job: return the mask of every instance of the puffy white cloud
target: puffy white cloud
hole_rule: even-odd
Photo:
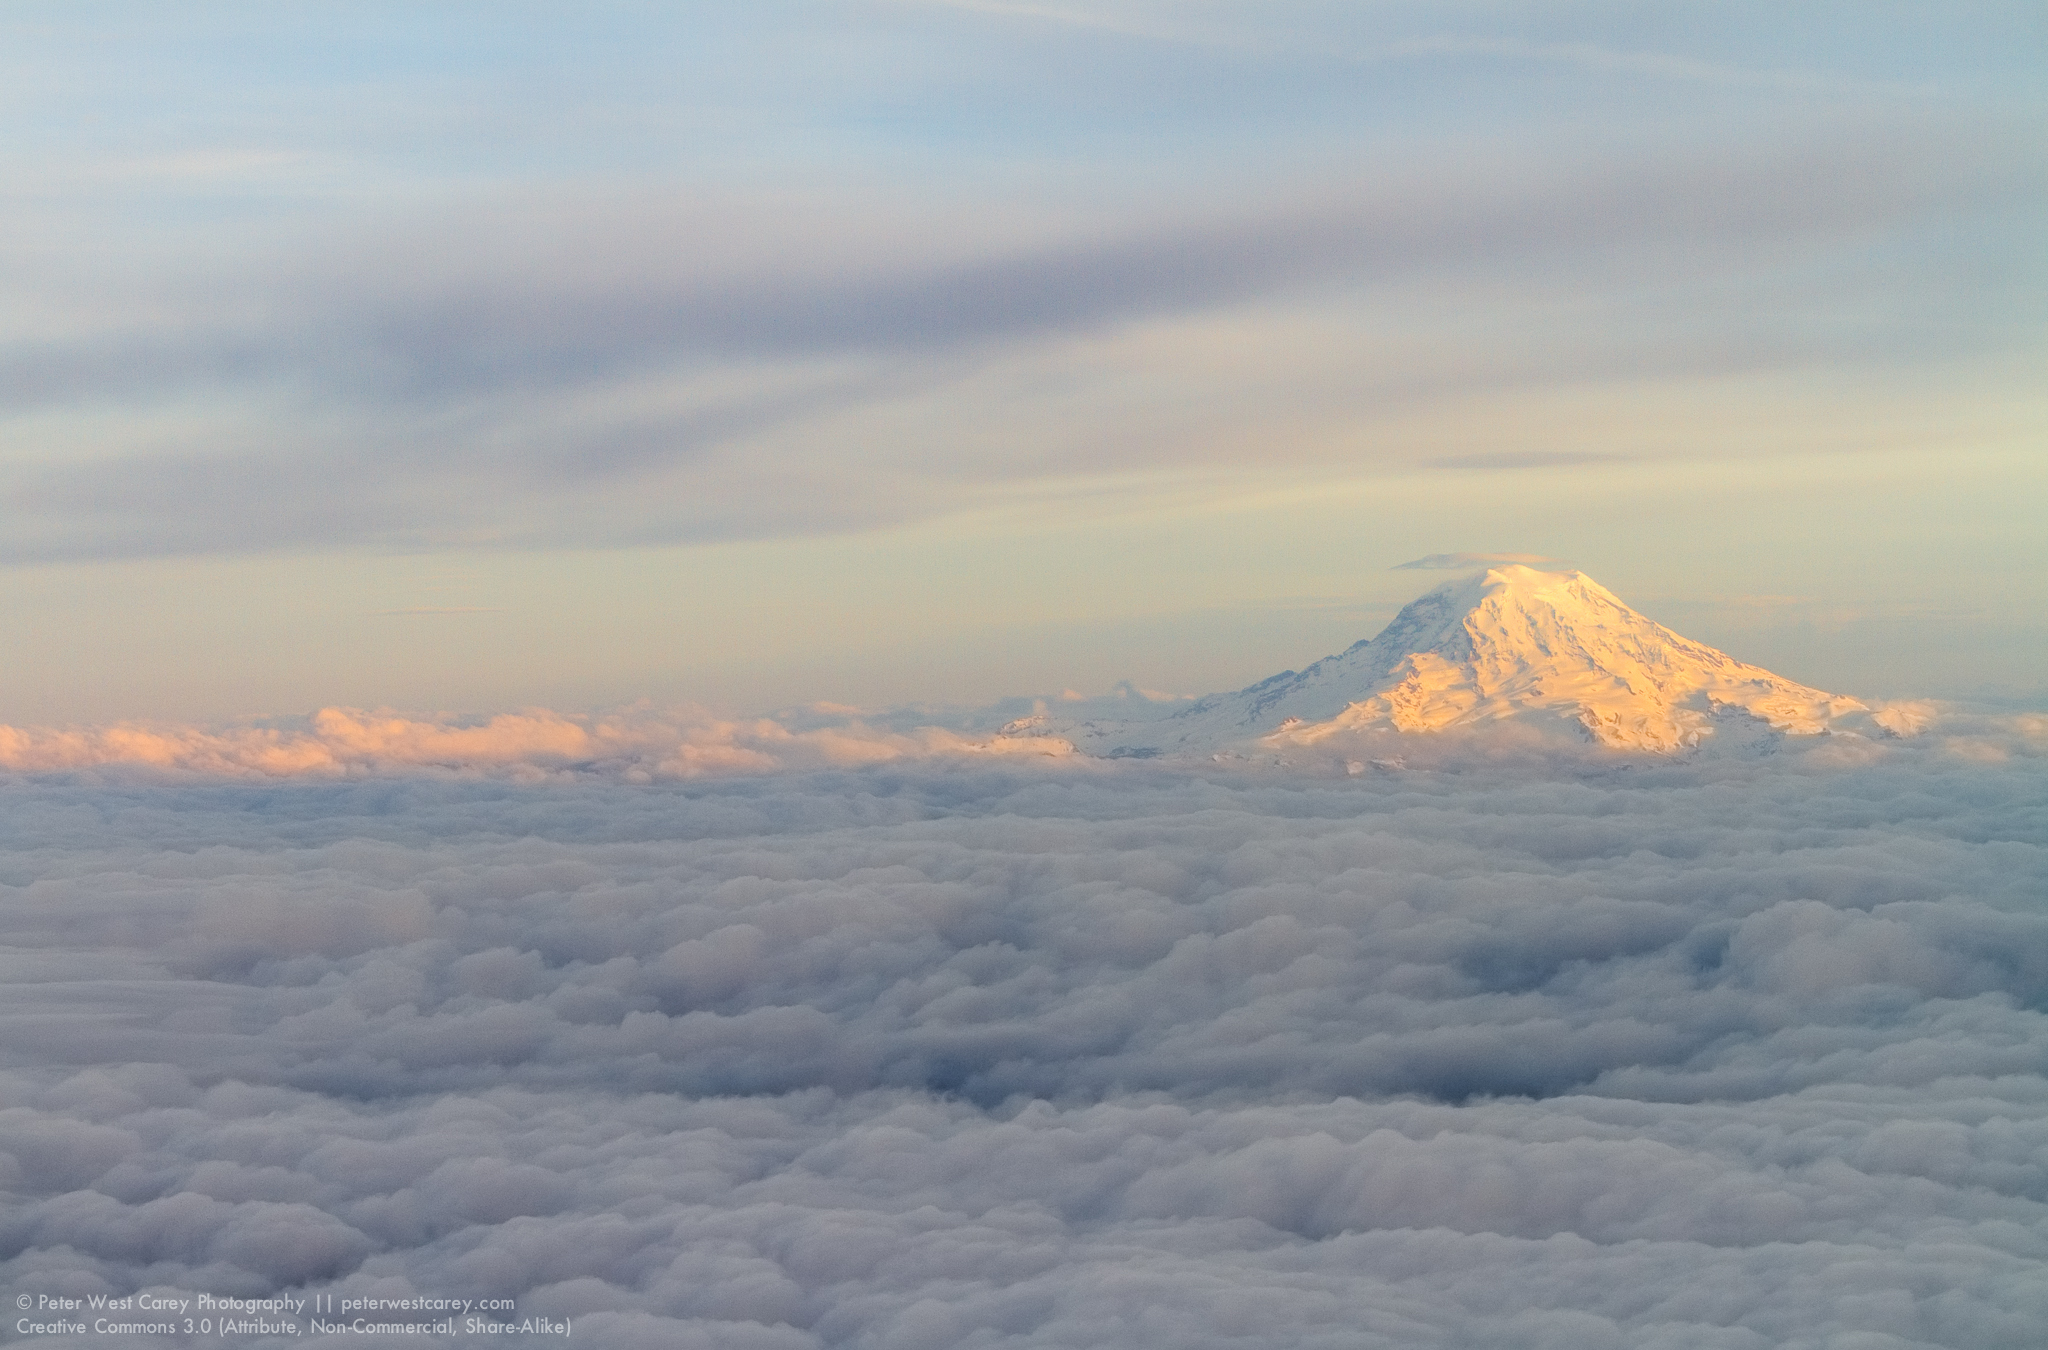
[[[910,759],[814,774],[637,784],[616,773],[142,781],[59,774],[0,780],[0,1189],[6,1288],[80,1294],[145,1288],[507,1299],[609,1345],[2025,1346],[2048,1316],[2048,788],[2036,742],[2010,722],[1963,727],[2007,758],[1963,758],[1942,736],[1687,762],[1488,760],[1446,741],[1401,772]],[[408,724],[375,744],[432,745],[465,729]]]

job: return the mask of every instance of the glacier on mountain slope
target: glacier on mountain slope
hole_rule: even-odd
[[[1115,757],[1206,752],[1249,744],[1277,750],[1326,742],[1348,731],[1433,732],[1505,722],[1568,730],[1607,748],[1667,753],[1698,747],[1718,731],[1735,739],[1842,732],[1889,735],[1884,716],[1858,700],[1810,688],[1681,636],[1638,613],[1582,573],[1503,564],[1453,580],[1412,602],[1377,636],[1298,671],[1282,672],[1234,693],[1209,695],[1163,717],[1142,720],[1034,718],[1031,733],[1062,738],[1085,753]]]

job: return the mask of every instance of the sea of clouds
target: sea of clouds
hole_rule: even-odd
[[[2048,1300],[2048,721],[2005,717],[1885,743],[1821,737],[1765,754],[1662,760],[1494,754],[1446,739],[1381,763],[1173,765],[968,753],[900,732],[889,762],[820,768],[819,741],[774,772],[698,779],[570,753],[361,761],[294,774],[102,754],[0,774],[0,1294],[501,1299],[601,1347],[1306,1346],[2035,1348]],[[457,1335],[388,1343],[561,1344],[560,1336]],[[94,1343],[163,1346],[184,1337],[110,1334]]]

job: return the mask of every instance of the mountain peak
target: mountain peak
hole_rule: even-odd
[[[1208,696],[1169,718],[1117,730],[1076,728],[1079,743],[1120,741],[1123,753],[1193,750],[1230,741],[1261,739],[1273,745],[1311,744],[1347,731],[1378,728],[1421,733],[1512,719],[1563,722],[1608,747],[1670,752],[1696,746],[1732,717],[1755,728],[1793,734],[1821,733],[1842,717],[1866,711],[1859,701],[1807,687],[1675,633],[1640,614],[1585,574],[1504,562],[1450,580],[1405,606],[1379,635],[1296,672],[1284,672],[1234,693]]]

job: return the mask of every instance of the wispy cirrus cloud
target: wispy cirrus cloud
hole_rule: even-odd
[[[26,335],[0,345],[0,409],[43,434],[90,413],[93,453],[42,452],[15,466],[1,494],[12,561],[327,546],[618,544],[799,533],[922,518],[1049,472],[1114,475],[1235,460],[1229,436],[1204,444],[1123,435],[1116,450],[1060,451],[1089,416],[1129,416],[1084,386],[1048,403],[1042,365],[1061,351],[1140,332],[1179,333],[1217,315],[1285,315],[1335,291],[1361,314],[1483,284],[1538,310],[1558,286],[1581,288],[1626,312],[1664,282],[1672,259],[1751,291],[1809,252],[2025,200],[2038,147],[2018,132],[1959,155],[1951,137],[1900,137],[1893,128],[1754,154],[1717,151],[1509,170],[1495,164],[1363,180],[1349,188],[1286,186],[1261,203],[1112,210],[1088,225],[992,226],[972,214],[877,215],[841,230],[822,202],[759,230],[696,207],[662,227],[662,206],[641,199],[630,214],[502,211],[491,219],[354,245],[323,260],[161,285],[131,312],[103,299],[58,340]],[[1858,358],[1833,327],[1809,340],[1777,324],[1756,344],[1730,338],[1771,310],[1765,307],[1620,343],[1604,325],[1648,323],[1647,312],[1528,345],[1463,346],[1452,365],[1373,376],[1313,396],[1330,417],[1372,418],[1401,403],[1570,379],[1635,379],[1787,362],[1879,360],[1908,333],[1871,329],[1872,352]],[[993,393],[1045,420],[1039,448],[904,430],[926,408],[984,401]],[[1505,449],[1432,458],[1487,470],[1561,463],[1558,450]],[[1303,464],[1330,452],[1301,437]],[[1245,407],[1264,407],[1249,371]]]
[[[1288,55],[1361,65],[1443,61],[1477,57],[1511,63],[1569,67],[1595,74],[1718,86],[1752,86],[1776,90],[1875,95],[1923,100],[1942,97],[1936,83],[1878,79],[1823,67],[1784,65],[1766,59],[1747,63],[1585,40],[1560,40],[1427,28],[1448,18],[1421,6],[1383,6],[1377,17],[1386,28],[1410,33],[1380,40],[1333,39],[1326,30],[1310,36],[1294,33],[1285,9],[1262,12],[1254,25],[1227,10],[1140,4],[1077,6],[1028,3],[1023,0],[897,0],[902,4],[1041,24],[1092,33],[1270,57]]]
[[[1196,311],[1344,279],[1363,282],[1586,269],[1619,280],[1636,260],[1677,246],[1706,266],[1741,269],[1751,250],[1839,239],[2032,194],[2045,149],[2026,135],[1997,148],[1957,153],[1952,134],[1909,136],[1874,126],[1866,134],[1752,155],[1713,150],[1598,164],[1547,163],[1534,173],[1476,161],[1468,170],[1384,179],[1361,164],[1349,192],[1283,186],[1252,210],[1210,202],[1167,212],[1134,211],[1023,246],[994,237],[978,248],[973,218],[903,216],[821,268],[807,259],[813,239],[783,231],[782,254],[718,256],[745,218],[715,225],[709,253],[677,265],[703,218],[677,217],[673,235],[657,227],[660,204],[642,203],[624,232],[601,214],[535,231],[525,246],[499,238],[477,266],[459,229],[362,249],[339,266],[206,279],[150,298],[170,319],[156,324],[105,312],[103,333],[88,341],[18,342],[0,351],[0,407],[17,414],[45,404],[171,394],[198,385],[280,384],[317,397],[408,405],[486,393],[585,386],[671,364],[950,351]],[[825,245],[836,228],[823,201],[807,225]],[[514,216],[464,225],[501,231],[526,225]]]

